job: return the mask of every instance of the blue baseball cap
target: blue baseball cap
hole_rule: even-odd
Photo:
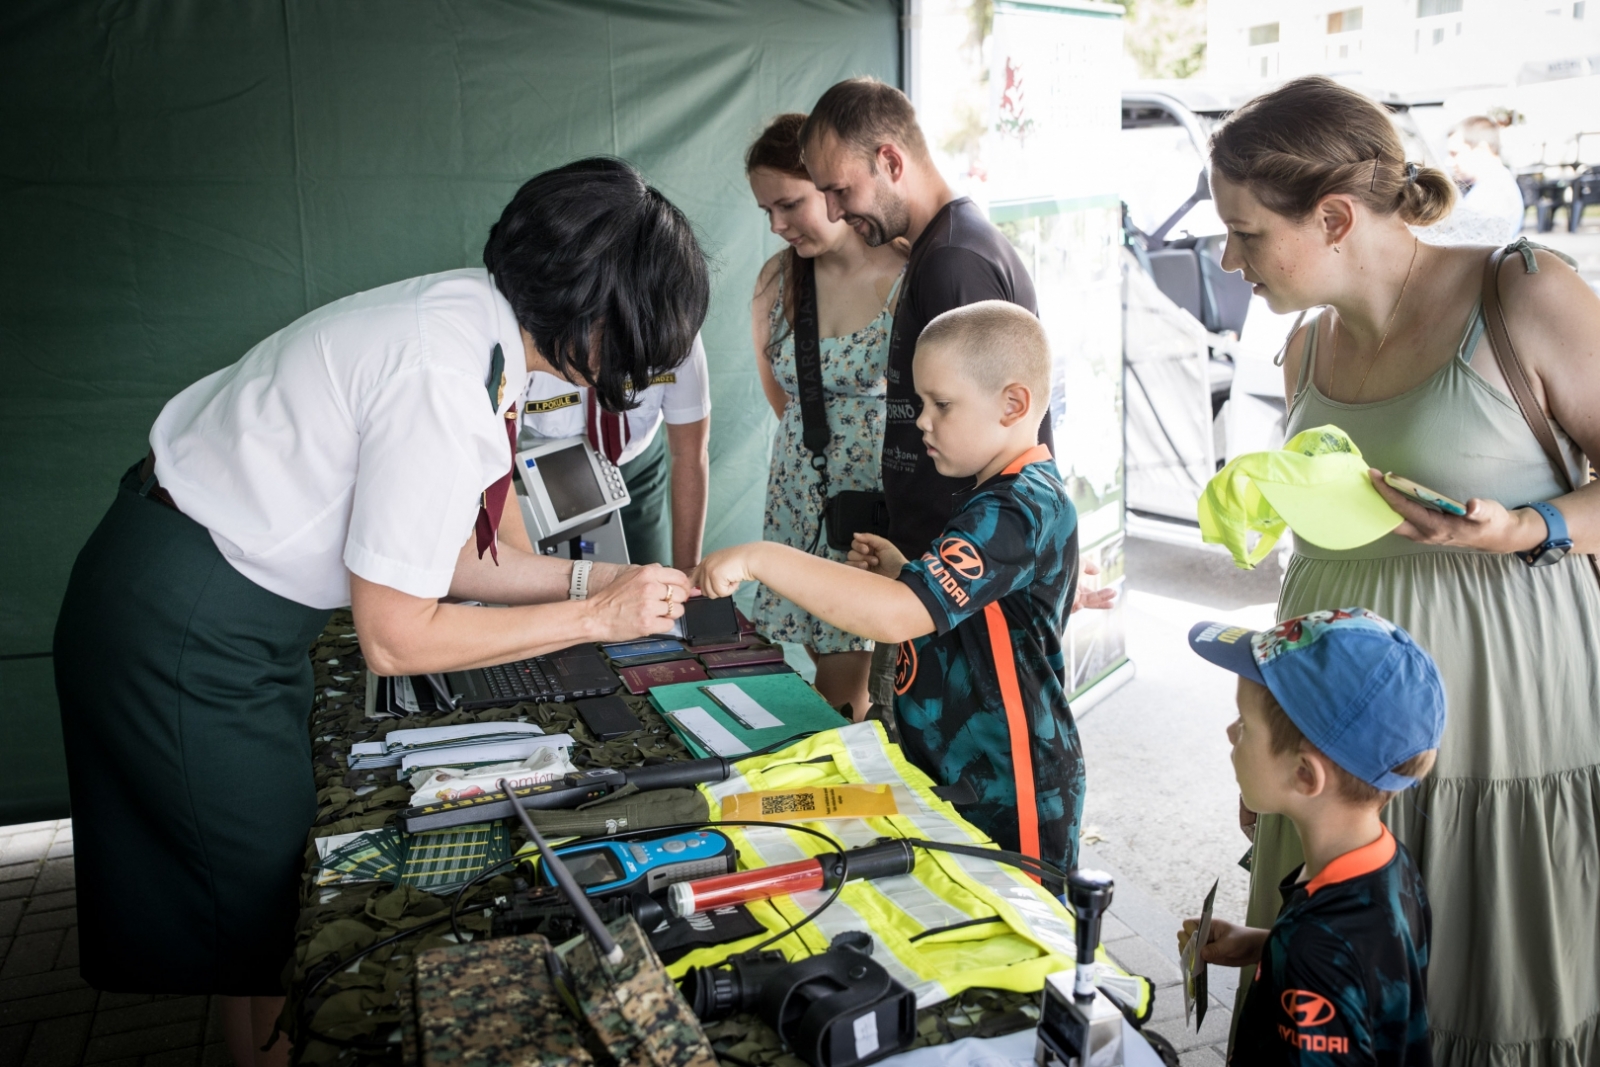
[[[1205,659],[1266,687],[1307,739],[1343,769],[1380,790],[1401,791],[1416,784],[1416,779],[1392,773],[1391,768],[1438,746],[1445,723],[1445,697],[1436,665],[1402,628],[1365,609],[1356,607],[1314,612],[1261,631],[1215,622],[1197,623],[1188,634],[1191,648]]]

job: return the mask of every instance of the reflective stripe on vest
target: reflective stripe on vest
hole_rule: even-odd
[[[814,922],[774,945],[792,959],[823,950],[834,935],[849,930],[868,930],[880,946],[873,956],[916,995],[921,1008],[975,986],[1026,992],[1041,990],[1046,975],[1074,967],[1075,941],[1071,916],[1055,897],[1016,869],[981,858],[918,849],[915,868],[910,876],[847,883],[839,899]],[[819,821],[809,824],[850,848],[871,844],[880,836],[912,837],[956,844],[984,846],[991,842],[931,791],[934,783],[885,738],[878,723],[867,722],[817,734],[781,752],[740,761],[734,778],[701,788],[719,809],[722,798],[750,790],[857,782],[891,785],[900,814],[881,818]],[[696,949],[668,968],[675,978],[692,966],[712,966],[798,921],[826,897],[821,892],[779,897],[749,906],[768,933],[741,943]],[[741,870],[788,862],[830,850],[826,843],[809,835],[767,827],[724,827],[739,851]],[[1122,979],[1118,986],[1142,1015],[1151,1009],[1150,984],[1142,979]],[[943,928],[974,919],[1000,920],[942,933]],[[1102,949],[1096,958],[1109,964]]]

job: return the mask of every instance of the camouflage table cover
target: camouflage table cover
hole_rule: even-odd
[[[309,720],[319,810],[308,840],[295,952],[283,975],[289,995],[282,1024],[294,1041],[298,1063],[310,1065],[399,1065],[401,1061],[401,994],[412,987],[415,955],[454,944],[446,918],[450,900],[405,886],[370,884],[320,888],[315,885],[316,838],[381,827],[409,804],[410,791],[393,768],[352,772],[347,759],[351,744],[380,739],[393,729],[495,721],[527,721],[574,737],[572,760],[577,766],[633,767],[651,758],[688,759],[690,754],[646,698],[620,693],[645,728],[607,743],[595,740],[569,704],[521,704],[502,709],[374,720],[365,717],[365,671],[349,611],[337,612],[311,651],[316,682]],[[971,1036],[996,1036],[1035,1024],[1038,995],[971,989],[966,994],[919,1012],[919,1047]],[[706,1028],[720,1062],[731,1067],[804,1067],[799,1059],[783,1051],[775,1034],[754,1017],[738,1016]],[[509,877],[490,879],[460,916],[461,929],[477,938],[489,933],[486,903],[511,889]],[[419,930],[367,955],[352,968],[343,965],[356,952],[411,930]],[[604,806],[568,816],[586,823],[606,824]],[[512,823],[514,848],[523,843],[521,827]]]

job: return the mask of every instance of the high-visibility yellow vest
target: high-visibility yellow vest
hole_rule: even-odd
[[[794,960],[826,949],[835,935],[848,931],[868,930],[877,943],[873,958],[915,993],[920,1009],[977,986],[1027,993],[1042,990],[1045,976],[1075,967],[1075,928],[1072,914],[1047,890],[1011,865],[972,857],[917,848],[914,870],[907,876],[848,882],[837,900],[815,920],[773,945]],[[730,780],[700,787],[710,800],[713,820],[719,818],[723,797],[749,791],[851,783],[890,784],[900,814],[866,819],[838,819],[806,823],[853,849],[885,837],[916,838],[972,846],[993,846],[990,840],[932,792],[935,783],[888,741],[879,724],[869,721],[817,734],[780,752],[739,761]],[[825,899],[826,890],[756,902],[748,907],[769,932],[742,942],[698,949],[677,960],[668,970],[677,979],[690,967],[713,966],[799,921]],[[831,851],[829,844],[808,834],[776,828],[722,826],[739,851],[739,869],[757,869]],[[1105,983],[1144,1020],[1152,1008],[1152,983],[1117,969],[1101,949],[1096,952]]]

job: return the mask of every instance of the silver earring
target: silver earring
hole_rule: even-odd
[[[1340,254],[1341,250],[1340,246],[1335,245],[1334,250],[1336,254]]]

